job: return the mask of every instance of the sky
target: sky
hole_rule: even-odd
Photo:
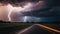
[[[3,20],[3,21],[20,21],[18,19],[21,18],[22,16],[34,16],[34,17],[51,17],[51,16],[53,17],[56,16],[57,17],[57,16],[60,16],[60,8],[59,7],[60,6],[59,0],[0,0],[0,20]],[[11,12],[11,13],[10,12]],[[9,14],[10,13],[10,14]]]

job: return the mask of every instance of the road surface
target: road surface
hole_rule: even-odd
[[[33,25],[21,31],[16,33],[17,34],[59,34],[60,31],[58,32],[55,31],[50,29],[49,31],[49,29],[44,27],[45,26],[40,24],[36,24],[34,25]]]

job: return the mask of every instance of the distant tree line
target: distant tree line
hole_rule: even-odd
[[[60,24],[60,21],[50,22],[16,22],[4,21],[0,20],[0,23],[27,23],[38,24],[45,24],[43,23],[48,24]]]

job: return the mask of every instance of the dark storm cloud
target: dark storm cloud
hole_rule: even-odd
[[[60,0],[46,0],[47,4],[46,7],[47,5],[47,7],[41,10],[34,11],[25,13],[27,15],[39,17],[60,17]]]
[[[40,0],[0,0],[0,2],[4,2],[13,3],[22,2],[27,1],[34,2],[38,2]]]
[[[60,0],[43,0],[43,1],[46,1],[47,4],[46,4],[46,6],[45,6],[47,8],[40,9],[35,11],[35,10],[30,12],[23,12],[22,14],[23,14],[23,16],[35,16],[35,17],[59,17],[60,16],[60,7],[59,7],[60,6]],[[0,2],[2,2],[2,3],[11,3],[11,4],[15,4],[15,3],[21,3],[21,2],[38,2],[39,0],[0,0]],[[21,15],[21,14],[17,14],[17,13],[16,14],[14,13],[15,16],[12,19],[20,19],[18,17],[21,17],[20,15]],[[22,3],[23,5],[24,3]],[[41,1],[41,0],[40,0]],[[19,4],[18,4],[19,5]],[[39,7],[39,6],[38,6]],[[15,21],[15,20],[14,21]]]
[[[21,6],[25,4],[23,3],[30,2],[38,2],[40,0],[0,0],[0,3],[8,4],[9,3],[13,5],[14,6]]]
[[[29,16],[42,17],[59,17],[60,15],[60,10],[58,10],[59,8],[58,9],[59,4],[58,0],[46,0],[47,4],[45,7],[47,7],[42,9],[43,10],[40,9],[36,11],[27,12],[21,13],[25,15],[23,16]],[[21,17],[19,16],[15,18]],[[35,1],[34,0],[34,2],[35,2]],[[56,7],[55,8],[55,6],[56,6]]]
[[[52,6],[50,5],[54,6],[58,5],[56,6],[60,5],[60,0],[0,0],[0,2],[1,2],[5,3],[3,2],[8,3],[18,3],[26,1],[35,2],[42,1],[46,1],[48,5]]]

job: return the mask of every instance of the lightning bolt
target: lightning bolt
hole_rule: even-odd
[[[8,14],[8,18],[10,22],[11,20],[11,15],[12,11],[19,12],[24,12],[31,11],[31,9],[28,9],[32,6],[29,2],[28,4],[23,7],[25,8],[19,7],[14,7],[10,4],[7,5],[9,13]]]
[[[8,14],[8,18],[10,22],[11,21],[11,17],[10,16],[12,12],[13,8],[14,10],[13,5],[12,7],[9,3],[7,7],[9,12]]]
[[[21,6],[19,7],[15,7],[10,4],[7,5],[9,13],[8,14],[8,18],[10,22],[11,20],[11,14],[14,10],[14,12],[19,12],[19,13],[23,12],[27,12],[30,11],[31,13],[32,10],[36,10],[41,8],[41,6],[39,7],[40,2],[39,4],[39,2],[35,4],[30,2],[28,3],[22,7]],[[38,7],[39,8],[36,7],[37,5]]]

